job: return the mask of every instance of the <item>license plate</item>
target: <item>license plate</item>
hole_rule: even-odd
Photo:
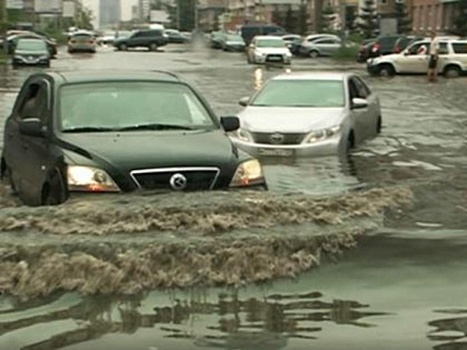
[[[282,59],[283,58],[274,56],[272,57],[268,57],[268,60],[271,61],[282,61]]]
[[[271,156],[286,157],[290,157],[294,155],[294,150],[288,149],[283,149],[265,148],[262,148],[258,149],[258,154],[261,156]]]

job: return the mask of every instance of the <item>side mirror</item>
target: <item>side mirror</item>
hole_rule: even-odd
[[[19,128],[20,133],[24,135],[36,137],[44,137],[45,133],[43,125],[40,119],[36,118],[27,118],[20,121]]]
[[[243,106],[247,106],[250,99],[249,97],[243,97],[239,100],[238,104],[239,102],[239,105]]]
[[[352,109],[363,109],[368,107],[368,102],[366,99],[360,98],[353,98],[352,101]]]
[[[224,117],[221,117],[220,120],[221,124],[223,128],[226,132],[231,132],[239,129],[240,127],[240,121],[238,117],[234,116],[228,116]]]

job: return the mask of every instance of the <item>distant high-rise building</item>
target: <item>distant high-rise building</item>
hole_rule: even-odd
[[[121,4],[120,0],[100,0],[99,5],[99,23],[101,28],[111,27],[117,25],[121,20]]]

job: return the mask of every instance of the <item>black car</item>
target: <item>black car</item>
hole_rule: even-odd
[[[8,49],[8,53],[13,54],[16,48],[17,44],[20,39],[40,39],[46,41],[48,51],[51,58],[55,58],[57,54],[57,42],[54,40],[33,32],[28,33],[24,33],[11,35],[7,37]]]
[[[223,117],[218,119],[203,98],[189,85],[169,72],[116,72],[59,72],[35,73],[24,82],[10,116],[6,120],[4,131],[5,135],[1,161],[1,173],[8,181],[24,203],[30,205],[50,205],[62,203],[74,192],[90,192],[173,191],[222,190],[233,188],[267,188],[260,162],[237,148],[225,133],[236,130],[239,126],[238,117]]]
[[[178,43],[183,44],[181,43],[186,43],[190,42],[190,39],[182,34],[180,31],[173,29],[166,29],[164,32],[167,38],[168,42],[169,43],[173,43],[177,44]]]
[[[120,50],[124,51],[131,48],[147,48],[151,51],[156,51],[159,47],[167,45],[168,41],[167,35],[165,35],[163,30],[159,29],[150,29],[146,30],[138,30],[133,33],[128,37],[117,39],[113,42],[113,46]]]
[[[369,40],[366,44],[362,44],[357,55],[357,61],[363,63],[361,62],[366,62],[367,59],[377,57],[383,55],[392,54],[394,50],[394,46],[397,41],[404,36],[400,35],[387,35],[385,36],[380,36],[374,39],[367,39]]]
[[[398,39],[395,41],[393,49],[393,53],[400,53],[413,43],[420,40],[424,39],[424,37],[418,36],[408,35],[410,36],[402,36]]]
[[[20,39],[17,43],[12,59],[12,65],[14,69],[20,66],[39,66],[50,67],[50,55],[45,41],[41,39]]]

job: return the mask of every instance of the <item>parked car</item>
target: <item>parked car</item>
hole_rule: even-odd
[[[50,205],[62,203],[71,195],[78,193],[121,193],[135,191],[175,191],[222,190],[244,188],[267,188],[260,161],[235,147],[226,133],[237,129],[239,125],[238,117],[216,117],[210,107],[194,88],[174,74],[154,71],[108,72],[67,72],[32,73],[24,82],[10,116],[6,120],[4,130],[5,135],[1,161],[1,173],[24,203],[30,205]]]
[[[173,29],[166,29],[164,32],[167,37],[168,41],[168,43],[186,43],[190,41],[190,40],[187,36],[183,35],[182,34],[179,30]]]
[[[26,33],[15,34],[7,37],[8,47],[8,52],[11,56],[15,50],[17,44],[20,39],[40,39],[46,42],[47,47],[50,57],[51,58],[55,58],[58,52],[57,47],[58,46],[56,41],[35,33],[33,32],[28,32]]]
[[[222,42],[222,49],[225,51],[232,51],[243,52],[245,49],[245,43],[241,35],[237,34],[227,34],[226,33],[225,38]]]
[[[409,35],[407,36],[402,36],[400,37],[395,41],[392,53],[399,53],[406,49],[408,46],[417,41],[424,39],[424,37]]]
[[[209,44],[211,48],[216,49],[222,49],[226,38],[227,33],[222,31],[212,31],[209,37]]]
[[[68,41],[67,47],[69,53],[82,52],[86,52],[95,53],[97,44],[96,39],[93,33],[86,31],[75,31],[70,37]]]
[[[292,55],[286,45],[285,41],[281,37],[269,36],[256,36],[251,42],[247,49],[247,62],[254,64],[265,64],[269,63],[284,64],[290,64]]]
[[[306,156],[343,155],[366,139],[381,132],[382,120],[379,98],[358,75],[350,73],[297,72],[281,74],[271,79],[252,97],[243,98],[238,102],[246,108],[239,115],[241,127],[230,134],[234,143],[252,155],[261,156],[279,156],[283,157]]]
[[[262,36],[269,35],[273,34],[281,36],[287,34],[283,27],[273,24],[245,24],[240,29],[240,33],[245,42],[246,45],[249,45],[255,36]]]
[[[340,40],[339,36],[332,34],[322,33],[320,34],[312,34],[308,35],[300,42],[295,42],[293,43],[291,48],[290,49],[292,53],[293,54],[298,56],[302,54],[302,52],[307,52],[309,51],[304,48],[310,46],[314,41],[322,39],[331,39]]]
[[[360,48],[359,53],[357,59],[360,63],[366,62],[367,59],[372,58],[378,57],[384,55],[392,54],[394,50],[395,44],[403,35],[389,35],[385,36],[380,36],[374,39],[370,39],[370,43]]]
[[[416,41],[399,54],[393,54],[379,57],[368,60],[367,65],[367,70],[371,75],[390,76],[396,74],[427,74],[428,66],[429,55],[423,52],[427,51],[419,48],[424,45],[427,50],[430,43],[430,39]],[[445,39],[441,38],[439,44],[440,46],[439,51],[438,72],[448,77],[456,77],[467,72],[467,39]]]
[[[293,53],[292,50],[294,46],[294,45],[299,44],[301,43],[303,39],[300,35],[296,34],[287,34],[285,35],[281,35],[281,38],[285,41],[287,46],[292,53]]]
[[[12,65],[14,69],[20,66],[39,66],[50,67],[50,55],[47,46],[46,42],[42,39],[28,39],[24,38],[18,40],[13,54],[12,61]]]
[[[168,43],[168,39],[163,30],[161,29],[147,29],[143,30],[138,30],[132,33],[129,37],[123,38],[119,38],[114,41],[113,46],[118,50],[125,51],[132,48],[147,48],[151,51],[157,51],[159,47],[164,46]]]
[[[365,63],[370,56],[371,49],[376,39],[374,38],[371,39],[366,39],[361,42],[359,49],[357,53],[356,61],[359,63]]]
[[[117,37],[117,32],[115,31],[106,31],[96,38],[96,41],[97,45],[112,45],[115,40]]]
[[[327,37],[323,37],[310,41],[303,42],[300,48],[300,55],[309,57],[314,58],[321,56],[331,56],[337,53],[340,48],[341,48],[342,44],[341,39],[337,38]]]

